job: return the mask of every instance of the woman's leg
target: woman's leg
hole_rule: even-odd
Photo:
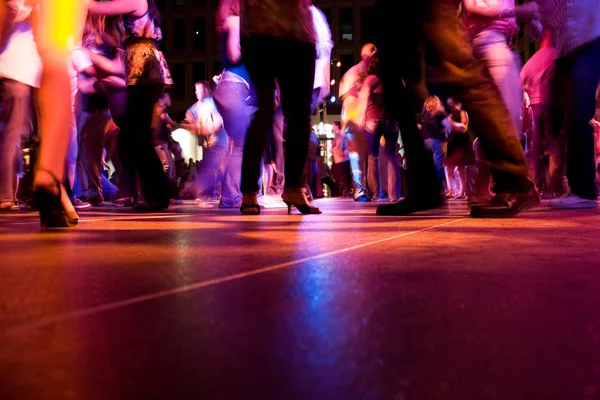
[[[254,36],[242,41],[242,47],[245,63],[256,91],[258,100],[257,109],[248,129],[243,151],[241,182],[241,192],[245,195],[251,196],[257,194],[259,190],[258,182],[260,177],[262,158],[266,144],[268,130],[272,127],[274,111],[275,77],[275,62],[273,52],[274,39],[266,36]],[[300,168],[304,168],[305,158]],[[306,131],[307,139],[310,132]],[[307,142],[305,152],[307,151],[308,144]]]

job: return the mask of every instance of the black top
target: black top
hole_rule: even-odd
[[[437,114],[430,116],[424,118],[422,122],[423,127],[423,131],[422,131],[424,139],[437,139],[442,141],[446,141],[446,136],[445,129],[442,123],[445,118],[447,117],[445,113],[437,113]]]

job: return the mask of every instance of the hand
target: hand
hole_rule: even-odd
[[[540,40],[543,29],[543,27],[539,20],[534,20],[525,26],[525,35],[531,40],[536,40],[534,41]]]
[[[514,11],[517,19],[525,22],[529,22],[533,20],[540,20],[540,10],[538,4],[535,2],[529,2],[522,5],[515,7]]]
[[[467,130],[465,125],[461,123],[457,123],[454,127],[454,131],[461,133],[466,133],[467,131]]]

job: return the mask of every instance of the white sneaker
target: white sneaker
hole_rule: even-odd
[[[580,197],[572,194],[569,194],[564,196],[557,198],[549,200],[548,205],[550,208],[561,209],[583,209],[596,208],[600,205],[597,199],[594,200],[586,199]]]
[[[287,206],[283,201],[281,197],[281,195],[264,195],[259,197],[258,198],[258,204],[264,208],[266,209],[281,208],[287,208]]]

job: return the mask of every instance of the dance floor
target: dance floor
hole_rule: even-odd
[[[542,207],[513,219],[481,220],[469,218],[466,203],[453,202],[443,209],[407,217],[377,217],[374,204],[324,198],[315,203],[324,210],[324,215],[287,215],[285,208],[266,210],[259,216],[241,216],[237,210],[199,209],[192,203],[172,207],[168,212],[144,214],[108,207],[82,211],[79,226],[69,231],[40,233],[35,213],[0,214],[0,398],[5,399],[360,399],[420,400],[427,399],[600,399],[600,210],[551,211]]]

